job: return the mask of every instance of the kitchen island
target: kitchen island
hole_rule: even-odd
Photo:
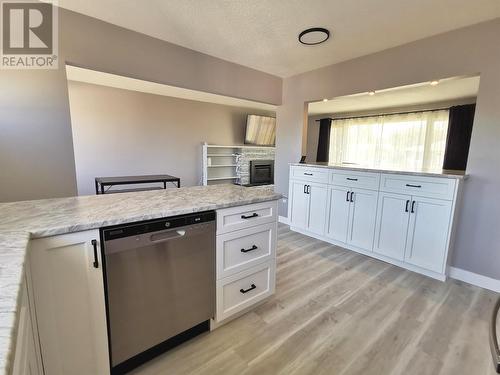
[[[37,239],[60,236],[72,233],[89,231],[108,226],[211,210],[224,213],[224,209],[235,210],[234,207],[258,205],[264,202],[273,202],[267,208],[269,213],[267,222],[277,222],[276,201],[282,196],[274,192],[272,187],[244,187],[232,185],[211,185],[213,186],[193,187],[111,195],[87,196],[16,202],[0,204],[0,348],[0,372],[12,374],[20,344],[15,342],[19,335],[21,315],[27,313],[23,310],[33,306],[33,299],[26,298],[34,292],[29,290],[28,296],[24,296],[23,292],[30,249],[30,243]],[[221,228],[223,233],[243,229],[236,225],[234,229]],[[36,348],[35,355],[41,357],[40,348]],[[23,298],[29,301],[23,304]]]

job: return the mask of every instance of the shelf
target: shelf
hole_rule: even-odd
[[[209,168],[218,167],[235,167],[238,165],[234,164],[230,164],[232,165],[210,165],[206,166]]]
[[[262,149],[275,149],[275,146],[269,146],[249,145],[229,145],[231,146],[225,145],[213,145],[208,144],[204,145],[207,146],[209,148],[224,148],[243,149],[250,149],[255,148]]]
[[[224,180],[228,180],[237,179],[240,177],[234,176],[231,177],[217,177],[207,178],[207,181]]]
[[[239,155],[236,154],[207,154],[208,157],[235,157]]]

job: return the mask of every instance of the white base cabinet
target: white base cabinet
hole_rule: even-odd
[[[20,304],[19,309],[19,318],[13,364],[12,365],[12,375],[38,375],[43,373],[41,367],[41,359],[39,355],[39,348],[37,345],[36,335],[32,318],[34,315],[29,303],[29,296],[26,281],[24,280],[20,290],[20,296],[19,300]]]
[[[33,291],[44,372],[51,375],[68,375],[109,374],[109,362],[104,292],[99,243],[99,230],[93,230],[33,240],[30,244],[29,255],[31,283]],[[96,260],[92,240],[96,240]]]
[[[217,217],[218,227],[216,239],[216,314],[212,325],[212,329],[247,311],[253,306],[275,293],[276,266],[277,216],[277,201],[270,201],[256,204],[217,210]],[[229,217],[240,218],[241,222],[237,227],[229,228],[219,224],[225,223]]]
[[[462,180],[458,178],[436,177],[390,174],[293,165],[290,170],[289,211],[290,225],[292,229],[309,235],[442,280],[446,278],[446,269],[457,203]],[[307,176],[313,176],[309,182]],[[326,170],[330,175],[325,177]]]
[[[297,226],[305,228],[314,233],[322,235],[325,231],[327,208],[325,204],[328,198],[328,188],[327,184],[311,182],[305,183],[302,181],[293,181],[290,186],[291,208],[290,215],[292,223]]]
[[[329,214],[327,218],[328,223],[326,236],[336,241],[352,245],[368,251],[372,251],[375,222],[375,215],[377,207],[377,192],[365,189],[352,189],[333,186],[329,188],[329,204],[322,204],[326,207],[329,207]]]

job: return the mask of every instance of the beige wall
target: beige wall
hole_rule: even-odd
[[[68,196],[76,194],[76,179],[65,66],[65,62],[78,66],[185,88],[280,105],[282,80],[277,77],[203,54],[72,12],[60,8],[59,15],[59,70],[53,71],[44,70],[0,71],[0,194],[0,202],[28,199]]]
[[[383,108],[366,111],[337,113],[333,114],[325,114],[308,116],[307,125],[305,135],[307,142],[306,151],[306,162],[312,162],[316,161],[318,142],[319,144],[319,123],[317,120],[327,117],[334,118],[366,116],[395,113],[409,111],[420,111],[444,108],[448,108],[452,106],[476,103],[477,98],[473,97],[474,98],[466,98],[448,101],[443,101],[431,103],[410,106]]]
[[[497,44],[500,33],[500,18],[492,21],[429,38],[360,58],[326,67],[286,79],[283,85],[283,104],[277,112],[278,129],[277,134],[276,183],[278,192],[288,194],[288,163],[298,160],[300,156],[303,124],[303,103],[333,97],[400,86],[454,76],[480,74],[481,78],[467,170],[471,178],[465,183],[462,209],[457,228],[457,235],[452,264],[456,267],[500,280],[500,268],[498,219],[500,215],[500,176],[498,164],[500,157],[500,49]],[[281,205],[280,215],[286,215],[286,205]]]
[[[78,195],[94,194],[94,177],[99,176],[134,175],[141,174],[169,174],[180,177],[183,186],[200,185],[202,177],[201,143],[205,141],[214,144],[243,144],[247,114],[275,115],[273,112],[193,101],[70,81],[68,86],[75,158]]]

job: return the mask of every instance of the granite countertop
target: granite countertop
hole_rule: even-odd
[[[280,199],[281,194],[275,193],[272,186],[246,187],[226,184],[220,185],[188,187],[183,188],[92,196],[85,196],[16,202],[0,204],[0,374],[9,373],[15,344],[19,291],[22,283],[24,262],[29,239],[94,229],[106,226],[216,209]]]
[[[374,172],[394,174],[402,174],[418,176],[440,177],[449,178],[468,179],[468,175],[463,170],[447,170],[443,169],[439,170],[417,169],[411,170],[403,170],[382,168],[370,166],[343,164],[332,164],[324,162],[310,162],[305,164],[297,163],[290,163],[290,165],[297,166],[303,166],[327,168],[331,169],[348,170],[359,171]]]

